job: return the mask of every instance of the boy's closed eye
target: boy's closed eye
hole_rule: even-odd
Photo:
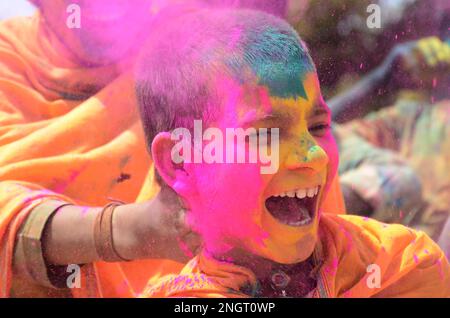
[[[315,137],[322,137],[326,135],[331,128],[330,117],[330,112],[328,106],[323,102],[315,105],[310,118],[309,117],[308,132]]]

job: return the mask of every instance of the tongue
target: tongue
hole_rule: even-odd
[[[286,197],[271,197],[266,200],[266,207],[271,214],[280,221],[286,224],[295,225],[310,218],[305,199],[292,198]]]

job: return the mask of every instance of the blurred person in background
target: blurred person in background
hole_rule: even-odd
[[[436,0],[429,1],[421,0],[374,1],[366,0],[328,1],[324,0],[304,0],[299,2],[303,4],[300,10],[296,11],[297,18],[292,20],[299,33],[310,48],[314,59],[316,57],[319,75],[325,89],[325,96],[327,100],[350,87],[363,75],[378,67],[393,48],[399,44],[438,34],[443,10],[447,7],[446,1]],[[369,4],[376,4],[380,6],[381,20],[381,28],[368,28],[366,21],[370,14],[367,10]],[[376,107],[378,103],[374,95],[370,101],[372,107]],[[383,102],[386,103],[386,96],[382,96]]]
[[[341,153],[340,174],[349,213],[364,214],[386,222],[405,224],[424,231],[437,240],[446,220],[450,214],[450,175],[447,170],[447,164],[450,160],[450,145],[448,141],[450,136],[449,100],[450,72],[449,10],[440,11],[439,31],[436,36],[425,38],[396,45],[384,61],[352,87],[328,101],[335,119],[342,121],[357,117],[358,113],[370,112],[370,104],[366,103],[374,95],[386,96],[385,92],[390,92],[396,95],[396,101],[389,106],[373,112],[361,119],[355,119],[336,127]]]
[[[399,63],[411,65],[404,69],[400,67],[388,67],[387,82],[392,82],[392,77],[399,77],[401,83],[406,76],[409,87],[403,87],[413,89],[420,86],[420,91],[403,91],[393,105],[370,113],[361,119],[355,119],[344,124],[336,125],[335,129],[341,153],[340,172],[340,180],[346,200],[348,212],[367,215],[388,223],[401,223],[424,231],[437,241],[445,222],[450,214],[450,174],[447,169],[450,158],[450,100],[448,94],[450,74],[450,45],[434,36],[408,44],[393,52]],[[352,105],[352,101],[363,104],[367,76],[348,92],[341,95],[338,103]],[[331,100],[330,107],[339,106]]]
[[[448,115],[449,82],[448,5],[445,1],[376,1],[381,10],[381,28],[368,28],[366,24],[367,8],[374,1],[328,1],[313,0],[303,1],[294,23],[310,48],[313,58],[317,59],[317,68],[328,104],[333,111],[333,119],[340,123],[354,121],[345,125],[334,125],[334,131],[339,142],[341,156],[339,172],[348,212],[370,216],[385,222],[400,223],[417,227],[437,239],[449,212],[450,200],[447,191],[450,177],[445,168],[445,162],[449,162],[448,130],[449,124]],[[390,105],[395,105],[379,112],[373,112]],[[365,119],[357,119],[369,113]]]

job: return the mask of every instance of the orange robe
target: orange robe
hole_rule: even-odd
[[[450,297],[450,266],[444,254],[437,245],[424,232],[417,232],[398,224],[390,225],[357,216],[324,214],[320,224],[320,241],[314,252],[314,258],[320,265],[317,277],[317,288],[308,296],[315,297]],[[256,279],[252,272],[243,267],[214,260],[204,254],[200,254],[189,262],[178,275],[168,275],[157,280],[151,280],[140,297],[247,297],[240,289],[257,290]]]
[[[121,65],[114,65],[106,67],[83,67],[52,34],[39,14],[29,18],[19,18],[0,22],[0,297],[10,296],[11,288],[20,289],[12,272],[12,261],[15,236],[30,210],[47,198],[58,198],[81,205],[98,206],[104,205],[110,197],[129,203],[151,199],[159,189],[153,181],[153,167],[146,150],[144,137],[137,111],[132,79],[129,74],[121,74],[120,70],[129,67]],[[156,279],[162,275],[179,272],[184,265],[168,260],[143,260],[123,263],[109,263],[99,262],[83,266],[82,288],[71,290],[74,296],[133,297],[141,292],[150,278]],[[330,212],[341,213],[345,210],[338,183],[334,182],[334,190],[327,205]]]

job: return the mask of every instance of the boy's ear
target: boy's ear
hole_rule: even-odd
[[[175,141],[171,139],[171,134],[167,132],[162,132],[157,134],[153,140],[151,148],[152,158],[154,162],[156,168],[159,174],[166,184],[172,188],[174,188],[175,183],[180,182],[184,183],[188,175],[184,168],[184,163],[176,163],[172,158],[172,150],[175,145]]]

